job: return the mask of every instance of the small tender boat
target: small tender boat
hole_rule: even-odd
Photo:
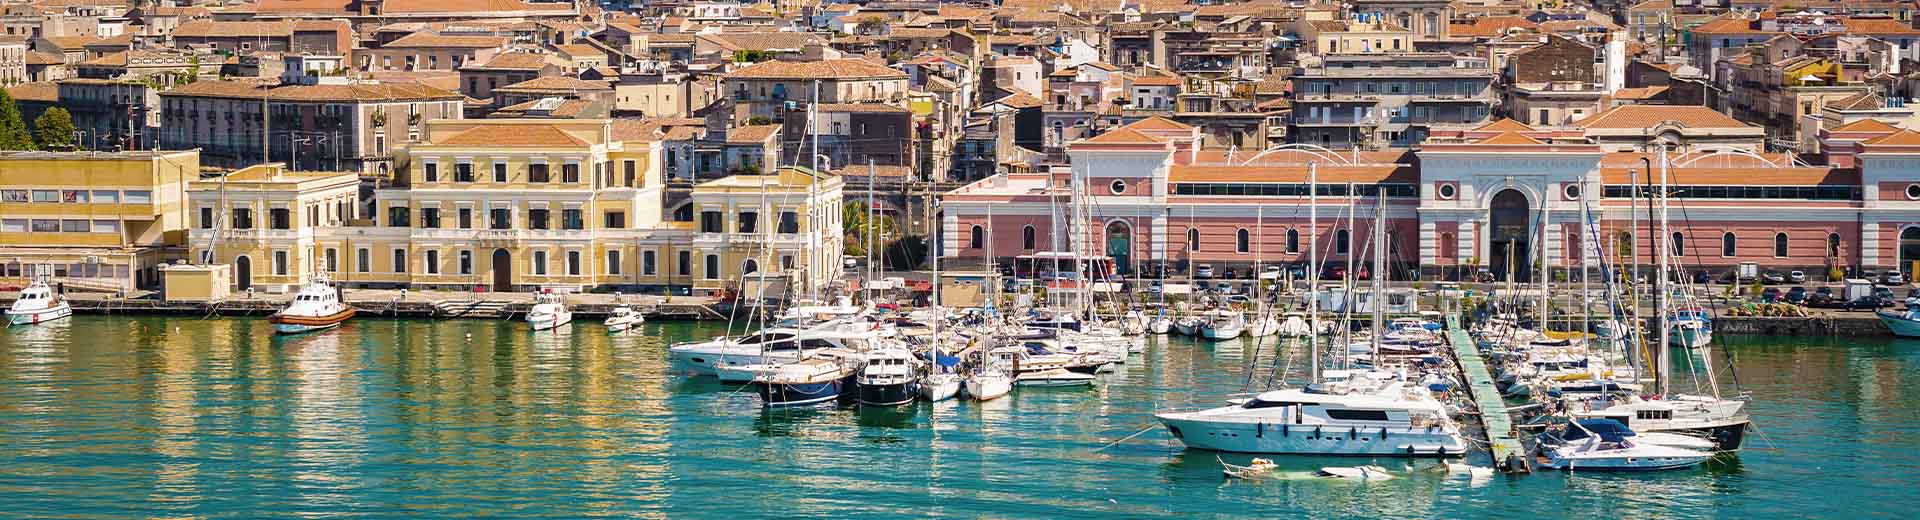
[[[294,334],[315,331],[335,327],[353,316],[357,309],[341,303],[338,291],[330,286],[326,277],[317,275],[299,290],[290,304],[270,317],[268,321],[274,325],[277,334]]]
[[[6,312],[10,325],[37,324],[65,318],[71,315],[71,307],[62,295],[55,293],[50,286],[43,281],[35,281],[21,292],[19,297]]]
[[[1318,473],[1322,477],[1345,479],[1349,480],[1380,481],[1395,479],[1385,468],[1378,466],[1369,465],[1365,466],[1341,467],[1322,467]]]
[[[607,319],[603,322],[610,333],[624,332],[630,330],[644,322],[644,317],[626,305],[620,305],[613,309]]]
[[[1920,338],[1920,307],[1910,306],[1902,313],[1894,313],[1880,310],[1876,314],[1896,337]]]
[[[1091,385],[1096,377],[1090,374],[1074,372],[1061,368],[1041,371],[1023,373],[1015,377],[1014,384],[1018,386],[1043,387],[1062,387]]]
[[[554,294],[549,290],[536,295],[536,303],[526,316],[526,322],[536,331],[554,329],[567,324],[571,322],[572,314],[565,304],[562,295]]]
[[[1232,478],[1251,479],[1258,479],[1270,477],[1277,466],[1272,460],[1261,458],[1254,458],[1249,465],[1244,466],[1221,462],[1225,475]]]

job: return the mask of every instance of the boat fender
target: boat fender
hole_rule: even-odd
[[[1282,431],[1283,437],[1290,437],[1290,429],[1289,425],[1282,424]]]
[[[1357,433],[1358,427],[1353,427],[1349,429],[1348,439],[1353,439],[1357,438]]]
[[[1388,435],[1388,431],[1386,427],[1382,427],[1380,433],[1380,439],[1383,441],[1387,439]]]
[[[1260,438],[1264,436],[1264,422],[1256,422],[1256,438]]]

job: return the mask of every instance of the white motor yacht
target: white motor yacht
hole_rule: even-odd
[[[916,399],[915,376],[916,361],[912,352],[902,347],[887,346],[866,352],[864,367],[856,378],[857,399],[860,404],[866,406],[897,406],[912,402]]]
[[[525,319],[531,328],[535,331],[550,330],[569,324],[572,318],[572,313],[565,304],[563,295],[555,294],[548,290],[537,295],[535,304],[528,313]]]
[[[669,360],[677,372],[720,377],[722,381],[743,382],[752,378],[752,371],[734,370],[751,365],[774,364],[799,360],[809,351],[832,347],[866,350],[874,343],[895,336],[895,328],[862,318],[854,317],[807,325],[776,325],[745,336],[715,338],[711,340],[676,344],[669,347]]]
[[[863,355],[849,349],[831,348],[811,352],[805,358],[790,362],[771,364],[754,371],[758,374],[751,381],[766,408],[779,408],[819,404],[836,400],[856,388],[855,376],[862,371]]]
[[[610,333],[618,333],[632,330],[644,322],[644,317],[626,305],[619,305],[612,310],[609,316],[603,323]]]
[[[1546,459],[1544,466],[1549,468],[1576,471],[1648,471],[1683,468],[1699,464],[1712,457],[1712,452],[1636,441],[1637,434],[1619,422],[1605,419],[1576,420],[1568,425],[1569,431],[1558,445],[1543,445],[1541,450]]]
[[[1018,386],[1047,387],[1082,386],[1093,384],[1097,376],[1089,374],[1074,372],[1064,369],[1050,369],[1041,371],[1023,372],[1014,378],[1013,384]]]
[[[289,305],[272,315],[269,319],[278,334],[294,334],[315,331],[335,327],[352,317],[356,311],[354,307],[341,303],[337,289],[330,286],[327,277],[317,275],[298,291]]]
[[[61,294],[57,294],[45,281],[36,281],[21,291],[20,295],[6,311],[7,316],[11,325],[38,324],[69,317],[71,313],[71,307]]]
[[[1673,433],[1701,437],[1711,440],[1722,450],[1737,450],[1742,443],[1745,431],[1751,421],[1743,410],[1745,401],[1707,396],[1679,394],[1656,400],[1629,394],[1625,396],[1606,396],[1569,403],[1570,413],[1575,419],[1613,419],[1637,431],[1652,433]]]
[[[1423,388],[1396,381],[1377,389],[1335,394],[1293,389],[1264,392],[1249,400],[1227,406],[1192,412],[1170,412],[1155,414],[1173,436],[1191,448],[1233,452],[1370,456],[1462,456],[1468,450],[1456,424],[1448,418],[1445,404],[1432,398]]]

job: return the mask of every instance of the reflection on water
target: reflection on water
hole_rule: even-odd
[[[720,334],[720,326],[648,323],[635,334],[609,335],[597,324],[579,322],[568,331],[534,333],[514,321],[356,320],[338,330],[276,337],[262,320],[83,316],[47,326],[11,328],[0,335],[0,503],[9,515],[146,517],[361,516],[672,517],[848,516],[1045,517],[1327,516],[1331,517],[1614,516],[1627,511],[1653,516],[1889,516],[1908,511],[1906,491],[1920,475],[1916,407],[1920,344],[1905,342],[1724,339],[1735,362],[1719,376],[1752,392],[1759,431],[1741,454],[1721,457],[1698,469],[1644,475],[1560,474],[1472,479],[1444,476],[1435,461],[1278,458],[1288,479],[1247,483],[1223,479],[1220,460],[1243,465],[1250,456],[1183,451],[1151,418],[1153,411],[1212,406],[1249,385],[1264,386],[1278,357],[1295,380],[1304,372],[1304,348],[1268,342],[1157,343],[1091,388],[1023,389],[991,402],[954,401],[880,409],[841,406],[763,412],[750,388],[668,374],[665,345]],[[1361,484],[1309,477],[1319,466],[1380,464],[1402,478]]]

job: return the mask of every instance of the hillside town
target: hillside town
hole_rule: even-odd
[[[777,272],[804,288],[833,284],[844,254],[867,247],[864,229],[845,229],[847,215],[887,222],[874,253],[893,269],[924,269],[930,252],[960,268],[1010,263],[1017,256],[1074,250],[1110,257],[1120,275],[1306,263],[1302,237],[1370,232],[1329,218],[1306,230],[1309,183],[1325,216],[1387,207],[1391,264],[1366,267],[1403,279],[1527,278],[1539,264],[1572,269],[1635,220],[1637,186],[1663,182],[1688,213],[1671,246],[1712,277],[1742,265],[1841,276],[1909,269],[1920,249],[1920,117],[1908,103],[1920,74],[1914,2],[1661,0],[1582,3],[1490,0],[927,2],[546,2],[531,0],[273,0],[189,3],[178,0],[42,0],[7,4],[0,68],[12,109],[0,163],[2,281],[49,275],[116,291],[157,289],[164,264],[230,265],[233,288],[290,289],[320,273],[351,287],[725,291],[750,272]],[[1059,205],[1075,194],[1091,200],[1073,223]],[[1612,253],[1651,264],[1650,246]],[[1318,261],[1346,263],[1343,240]]]

